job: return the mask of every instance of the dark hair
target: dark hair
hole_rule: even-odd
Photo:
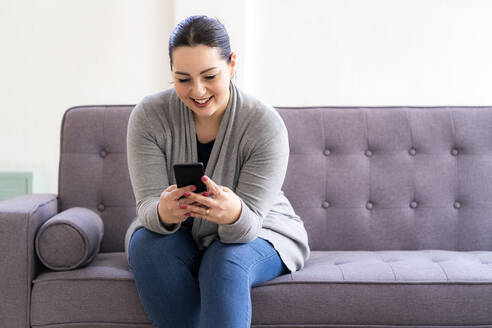
[[[194,16],[191,16],[185,19],[178,24],[171,34],[169,41],[169,54],[171,69],[173,64],[172,59],[172,54],[175,49],[181,46],[188,46],[192,47],[198,45],[205,45],[211,47],[218,48],[220,52],[220,56],[229,63],[231,62],[231,51],[229,37],[224,25],[217,19],[202,15],[198,15]]]

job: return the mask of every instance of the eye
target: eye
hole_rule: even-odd
[[[185,83],[191,80],[189,79],[176,79],[181,83]]]
[[[214,79],[216,76],[217,75],[211,75],[209,76],[205,76],[205,79],[210,80]]]

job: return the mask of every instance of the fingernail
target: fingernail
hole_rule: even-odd
[[[191,215],[190,213],[186,213],[185,216],[187,216],[187,217]]]
[[[192,185],[190,188],[191,191],[195,191],[196,190],[196,186]]]
[[[203,195],[203,196],[208,197],[209,197],[210,194],[208,192],[204,192]]]
[[[184,195],[184,196],[189,197],[191,194],[189,192],[185,192]]]
[[[182,209],[186,209],[188,207],[185,205],[180,205],[181,210]]]
[[[203,176],[202,179],[204,182],[207,181],[207,177],[205,176]]]

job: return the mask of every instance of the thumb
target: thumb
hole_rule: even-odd
[[[177,185],[175,184],[172,185],[165,189],[166,192],[170,192],[177,189]]]

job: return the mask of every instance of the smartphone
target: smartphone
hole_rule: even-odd
[[[190,185],[195,185],[197,189],[194,192],[198,193],[208,191],[206,186],[201,179],[204,174],[204,168],[202,162],[198,162],[196,163],[181,163],[173,164],[174,172],[177,185],[178,188],[184,187]]]

